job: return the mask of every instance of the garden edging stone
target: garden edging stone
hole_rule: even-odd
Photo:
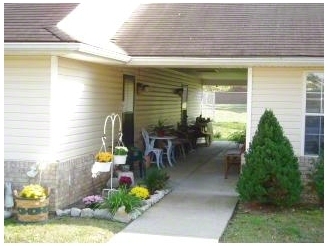
[[[108,209],[96,209],[94,210],[90,208],[84,208],[82,209],[74,207],[67,209],[62,210],[57,208],[56,212],[56,216],[61,217],[67,216],[76,217],[92,218],[105,219],[124,223],[128,223],[136,219],[152,206],[158,202],[166,195],[172,191],[172,189],[167,189],[163,190],[156,191],[153,195],[151,195],[149,199],[144,200],[142,206],[135,209],[129,213],[124,212],[124,207],[121,207],[114,215],[109,212]]]

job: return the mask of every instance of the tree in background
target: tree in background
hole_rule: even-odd
[[[287,137],[284,135],[283,130],[274,114],[271,110],[265,110],[259,122],[257,130],[248,149],[245,154],[245,164],[242,168],[242,172],[239,180],[237,184],[237,191],[242,201],[266,203],[282,206],[290,206],[299,202],[302,189],[301,176],[298,166],[298,161],[295,155],[291,144]]]

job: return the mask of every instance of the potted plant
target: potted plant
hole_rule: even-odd
[[[111,152],[105,151],[101,151],[97,153],[95,157],[95,162],[92,169],[93,169],[93,172],[108,172],[110,169],[112,162],[113,158],[113,154]]]
[[[17,190],[14,191],[17,211],[17,217],[18,221],[25,222],[37,222],[44,221],[48,219],[49,205],[49,197],[50,191],[44,187],[39,184],[32,184],[25,186],[18,194]]]
[[[165,134],[165,120],[159,119],[157,123],[157,125],[155,125],[154,130],[158,137],[159,136],[164,136]]]
[[[115,146],[114,151],[114,164],[118,165],[125,164],[126,162],[126,160],[128,152],[128,148],[124,146]]]

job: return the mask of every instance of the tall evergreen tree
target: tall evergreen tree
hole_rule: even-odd
[[[248,149],[245,153],[245,165],[243,165],[240,178],[237,184],[237,191],[242,201],[251,201],[263,203],[267,203],[284,206],[291,206],[299,201],[302,189],[301,178],[300,172],[298,166],[298,161],[295,155],[291,144],[287,137],[284,135],[283,130],[274,114],[271,110],[266,109],[259,122],[257,130]]]

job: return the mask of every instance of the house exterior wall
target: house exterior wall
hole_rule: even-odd
[[[135,109],[135,134],[136,146],[142,146],[141,128],[144,127],[151,129],[153,125],[156,125],[159,119],[164,119],[166,125],[172,125],[176,127],[177,123],[181,121],[181,97],[173,92],[174,90],[184,85],[188,85],[188,97],[187,110],[189,119],[195,119],[200,113],[201,108],[200,101],[201,103],[202,88],[199,80],[175,71],[167,69],[143,68],[139,68],[136,78],[136,81],[144,84],[149,85],[149,91],[138,94],[136,94]]]
[[[30,183],[39,182],[38,175],[32,180],[25,174],[36,162],[45,160],[48,164],[42,175],[41,183],[52,190],[50,198],[51,210],[62,208],[103,187],[110,176],[105,173],[93,180],[91,176],[91,168],[94,161],[94,154],[100,149],[105,117],[112,112],[120,113],[122,89],[122,72],[118,69],[110,69],[106,66],[47,56],[49,57],[5,57],[5,64],[5,154],[4,173],[5,181],[11,181],[14,189],[20,190],[22,186]]]
[[[42,158],[42,153],[49,153],[50,131],[50,102],[49,104],[51,82],[50,84],[51,70],[51,60],[49,56],[32,57],[28,56],[24,57],[6,56],[4,60],[4,152],[4,160],[33,160]]]
[[[304,115],[305,99],[304,90],[305,72],[313,70],[308,68],[272,67],[253,67],[251,104],[252,110],[251,114],[250,141],[256,130],[260,118],[266,109],[271,109],[277,118],[283,128],[284,132],[291,142],[294,149],[295,155],[300,156],[303,154],[302,147],[304,127]],[[319,67],[314,70],[320,69]]]
[[[117,68],[109,68],[108,66],[72,60],[71,59],[59,58],[58,63],[58,77],[52,90],[53,94],[53,100],[55,107],[52,120],[53,124],[53,143],[59,160],[63,160],[82,155],[86,153],[94,153],[98,151],[101,146],[101,138],[103,135],[103,127],[106,116],[114,112],[120,114],[122,113],[122,100],[123,76],[121,70]],[[111,138],[111,125],[108,121],[106,129],[106,135]],[[118,128],[118,120],[114,125]]]

